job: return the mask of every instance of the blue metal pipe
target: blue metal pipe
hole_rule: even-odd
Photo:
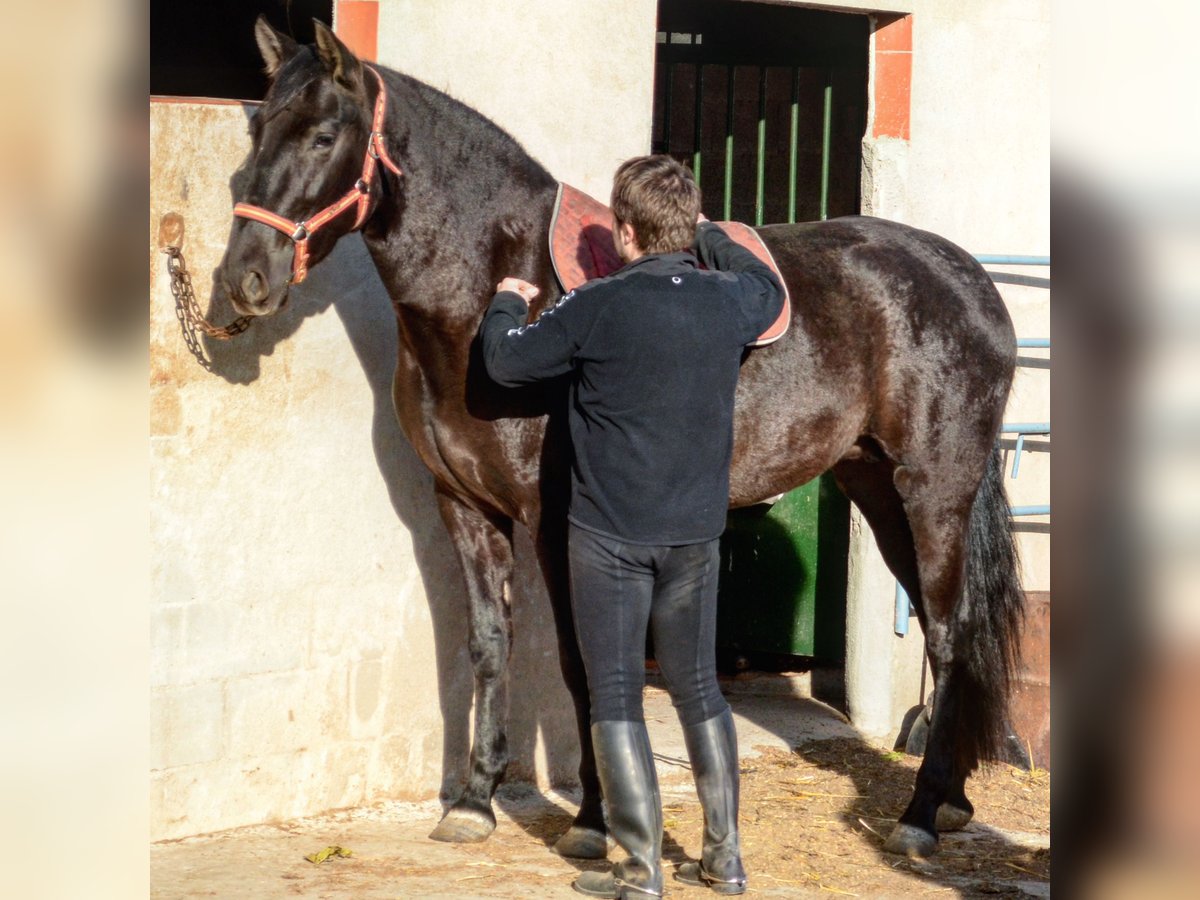
[[[907,635],[909,628],[909,621],[911,614],[911,607],[909,598],[905,590],[897,580],[895,588],[895,608],[894,631],[897,636],[903,637]]]
[[[1050,338],[1027,338],[1017,340],[1017,348],[1050,348]]]
[[[1018,434],[1014,449],[1014,461],[1010,478],[1018,478],[1020,460],[1023,452],[1025,436],[1029,434],[1050,434],[1050,423],[1044,423],[1017,423],[1003,424],[1001,428],[1001,434]]]
[[[1014,517],[1050,515],[1051,509],[1049,504],[1039,505],[1017,506],[1011,507],[1011,513]]]
[[[1051,266],[1050,256],[1007,255],[981,254],[974,257],[980,264],[1041,266]]]

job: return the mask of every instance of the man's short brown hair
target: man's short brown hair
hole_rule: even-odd
[[[611,200],[612,211],[617,223],[630,223],[636,234],[638,247],[645,253],[668,253],[689,249],[693,243],[697,219],[701,209],[701,192],[691,172],[669,155],[653,155],[632,158],[621,165],[615,174]]]

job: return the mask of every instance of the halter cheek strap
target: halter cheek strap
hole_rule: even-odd
[[[374,68],[365,66],[374,76],[379,85],[371,131],[368,140],[361,177],[348,192],[337,201],[305,220],[296,222],[260,207],[238,202],[233,209],[234,216],[250,219],[272,227],[288,235],[294,244],[293,273],[289,283],[298,284],[307,277],[308,240],[315,232],[356,203],[358,210],[353,229],[360,228],[369,213],[371,186],[377,162],[381,163],[396,175],[402,177],[402,171],[388,155],[383,138],[383,130],[386,111],[386,89],[382,78]]]

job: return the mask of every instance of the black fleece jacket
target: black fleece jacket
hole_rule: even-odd
[[[698,226],[694,250],[711,270],[702,270],[693,252],[645,255],[609,276],[572,290],[528,325],[526,303],[513,291],[495,295],[479,329],[485,363],[490,376],[502,385],[514,386],[574,371],[568,416],[574,451],[570,520],[580,527],[634,544],[679,545],[715,539],[724,529],[729,490],[734,395],[743,348],[773,324],[783,306],[779,281],[753,254],[731,241],[718,226],[705,222]]]

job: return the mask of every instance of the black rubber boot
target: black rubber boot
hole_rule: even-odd
[[[575,890],[590,896],[631,900],[641,900],[647,896],[661,897],[663,889],[661,854],[663,827],[658,785],[647,729],[642,722],[603,721],[594,723],[591,728],[599,779],[607,808],[609,832],[619,846],[628,854],[627,858],[614,864],[610,873],[586,872],[574,882]]]
[[[736,732],[731,711],[727,711],[704,722],[682,729],[705,821],[701,861],[683,864],[676,872],[676,879],[687,884],[705,886],[720,894],[740,894],[744,892],[747,879],[741,860],[738,828],[739,788],[739,775]]]

